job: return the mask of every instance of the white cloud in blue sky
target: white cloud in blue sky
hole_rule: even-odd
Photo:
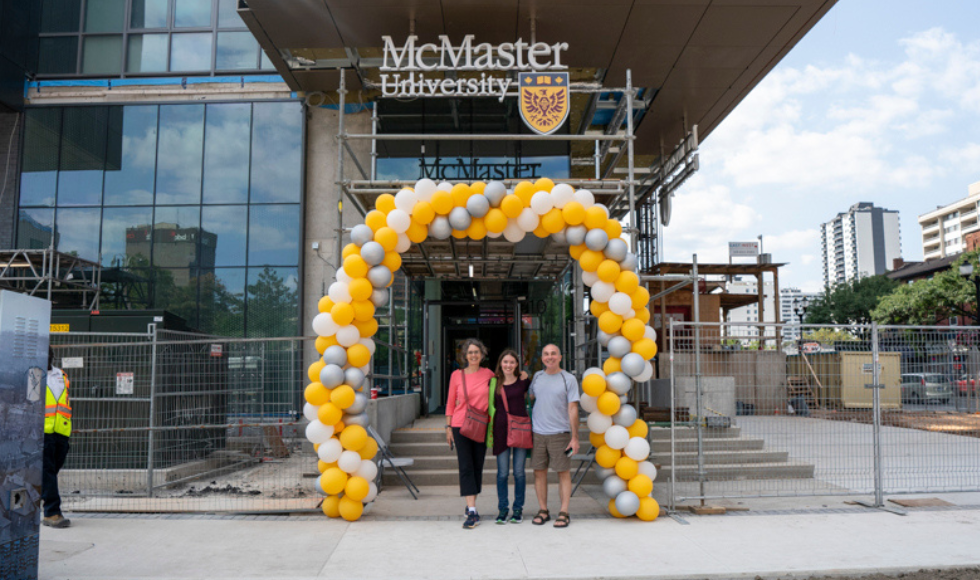
[[[668,261],[688,261],[696,251],[701,262],[727,262],[727,241],[748,241],[764,235],[764,248],[777,262],[790,262],[781,272],[781,285],[816,290],[822,286],[819,225],[862,200],[900,212],[903,256],[906,260],[922,260],[919,215],[966,196],[968,184],[980,181],[980,39],[972,28],[980,19],[980,3],[969,1],[921,1],[845,0],[837,4],[701,145],[701,172],[683,186],[675,199],[673,220],[665,232],[664,255]]]

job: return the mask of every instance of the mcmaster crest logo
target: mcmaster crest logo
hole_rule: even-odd
[[[569,112],[569,93],[568,89],[569,79],[568,73],[537,72],[519,73],[519,84],[520,112],[525,124],[538,134],[547,135],[556,131],[567,119]]]

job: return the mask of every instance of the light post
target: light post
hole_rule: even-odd
[[[974,325],[980,326],[980,278],[974,275],[974,267],[972,263],[967,262],[960,265],[959,272],[961,276],[971,281],[975,287],[975,302],[973,312]]]

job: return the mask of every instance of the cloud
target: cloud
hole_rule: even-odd
[[[700,262],[728,262],[728,241],[738,241],[740,236],[745,237],[745,232],[759,223],[759,215],[752,206],[737,201],[728,187],[719,185],[707,185],[703,176],[695,176],[673,199],[672,220],[664,235],[668,241],[665,247],[666,261],[690,261],[692,253],[697,253]],[[753,234],[747,239],[755,239]]]

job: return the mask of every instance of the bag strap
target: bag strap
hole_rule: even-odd
[[[500,385],[501,393],[501,397],[503,401],[506,414],[510,415],[509,408],[506,391],[506,385],[501,380]]]
[[[465,376],[465,369],[459,369],[460,374],[462,383],[464,398],[464,403],[468,410],[470,406],[469,404],[467,388]]]

